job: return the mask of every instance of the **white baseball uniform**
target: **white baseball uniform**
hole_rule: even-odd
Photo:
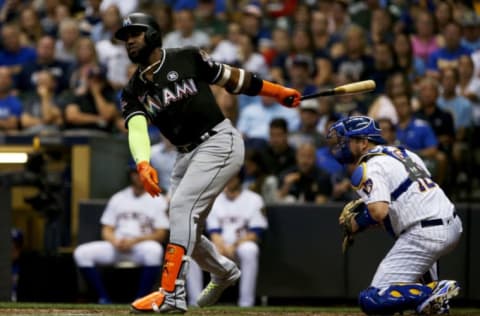
[[[138,197],[134,195],[132,187],[127,187],[113,195],[109,201],[103,214],[100,220],[101,224],[114,227],[114,233],[117,238],[133,238],[148,234],[153,233],[155,229],[169,229],[169,221],[166,212],[168,204],[166,198],[162,196],[153,199],[147,192]],[[74,253],[74,257],[78,267],[93,267],[96,265],[110,265],[120,261],[131,261],[139,265],[146,266],[159,266],[163,257],[163,249],[161,244],[152,240],[147,240],[135,244],[130,252],[119,252],[109,241],[93,241],[79,246]]]
[[[459,241],[462,231],[462,224],[460,218],[456,215],[454,206],[439,186],[430,179],[430,175],[422,159],[414,153],[406,150],[407,155],[414,161],[413,168],[417,170],[424,170],[423,177],[414,177],[408,172],[405,164],[392,156],[402,157],[402,153],[398,148],[387,146],[378,146],[370,151],[364,165],[363,184],[357,192],[367,205],[374,202],[384,201],[389,203],[389,212],[388,217],[394,234],[397,239],[393,247],[382,261],[376,271],[371,286],[380,288],[401,282],[418,282],[422,275],[431,269],[439,258],[453,249]],[[430,271],[435,273],[432,277],[437,278],[436,271]]]
[[[264,231],[268,226],[267,220],[262,211],[264,207],[264,202],[261,196],[254,192],[247,189],[244,189],[235,200],[230,200],[225,193],[221,193],[216,199],[212,207],[211,212],[207,218],[207,231],[210,233],[215,232],[220,233],[226,244],[231,245],[238,241],[241,237],[249,231]],[[259,248],[256,242],[248,241],[240,244],[236,250],[236,260],[241,268],[242,273],[239,285],[239,293],[238,306],[253,306],[255,302],[255,294],[258,265]],[[196,298],[202,289],[203,285],[202,272],[193,261],[189,269],[189,273],[187,285],[190,303],[195,302]]]

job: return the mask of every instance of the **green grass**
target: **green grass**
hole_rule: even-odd
[[[117,305],[77,304],[41,303],[22,303],[0,302],[0,315],[25,315],[32,316],[75,315],[75,316],[86,315],[100,315],[105,316],[130,315],[128,304]],[[291,306],[287,307],[281,306],[256,307],[252,308],[241,308],[234,306],[222,305],[206,308],[191,308],[185,316],[227,316],[231,315],[248,316],[254,316],[258,315],[265,316],[275,315],[284,316],[296,316],[300,315],[317,316],[343,315],[344,316],[356,316],[363,315],[358,308],[334,307],[309,307]],[[480,315],[480,309],[453,308],[449,316],[462,315]]]

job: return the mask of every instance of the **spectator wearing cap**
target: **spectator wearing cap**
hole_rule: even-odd
[[[467,47],[463,46],[461,43],[462,28],[457,22],[448,22],[443,31],[443,34],[445,42],[445,46],[432,53],[429,57],[427,64],[427,74],[433,75],[438,77],[441,69],[449,67],[458,67],[458,60],[461,55],[470,55],[472,51]]]
[[[463,34],[461,42],[462,45],[470,49],[472,52],[480,49],[480,17],[473,11],[467,11],[464,15],[461,21],[461,24],[463,28]]]
[[[296,131],[289,133],[289,144],[296,148],[297,148],[303,143],[309,142],[315,145],[316,149],[326,144],[325,136],[321,134],[318,128],[319,120],[320,116],[319,111],[319,104],[318,99],[308,99],[301,102],[299,109],[300,113],[300,123],[299,127]]]
[[[163,42],[163,48],[174,48],[190,46],[194,46],[199,47],[203,49],[210,49],[211,42],[208,34],[201,30],[196,29],[196,23],[194,14],[192,10],[184,9],[174,13],[175,26],[175,30],[165,35]]]

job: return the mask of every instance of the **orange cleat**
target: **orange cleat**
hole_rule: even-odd
[[[157,307],[161,306],[163,304],[165,297],[164,293],[163,293],[162,289],[159,289],[159,290],[151,293],[145,296],[134,301],[131,305],[132,310],[135,312],[154,312],[154,306]]]

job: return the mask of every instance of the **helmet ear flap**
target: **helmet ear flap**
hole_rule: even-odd
[[[161,40],[162,40],[160,33],[152,28],[149,27],[145,32],[145,40],[147,45],[154,47],[161,46],[162,44]]]

